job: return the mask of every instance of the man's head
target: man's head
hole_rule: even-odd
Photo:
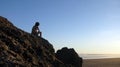
[[[36,21],[35,26],[39,26],[39,22],[37,22]]]

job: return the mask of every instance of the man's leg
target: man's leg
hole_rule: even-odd
[[[42,37],[42,32],[40,32],[40,37]]]

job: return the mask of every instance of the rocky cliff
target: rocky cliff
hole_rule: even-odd
[[[31,35],[31,34],[21,30],[22,29],[20,29],[16,27],[9,21],[5,18],[0,16],[0,67],[78,67],[73,64],[69,63],[69,65],[60,59],[58,55],[55,55],[55,52],[53,47],[52,44],[49,43],[46,39],[38,37],[36,37],[33,35]],[[75,52],[74,50],[73,54]],[[71,62],[73,62],[72,59]],[[66,58],[65,56],[64,58]],[[79,64],[78,62],[77,64]]]

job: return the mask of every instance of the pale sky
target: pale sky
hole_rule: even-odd
[[[120,0],[0,0],[0,15],[7,18],[16,26],[21,29],[30,33],[32,27],[36,21],[40,22],[40,27],[39,27],[43,34],[43,38],[47,39],[53,45],[56,50],[59,49],[61,49],[63,47],[73,48],[80,54],[120,54],[120,9]]]

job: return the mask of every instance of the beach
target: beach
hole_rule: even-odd
[[[83,67],[120,67],[120,58],[109,58],[105,59],[84,59],[83,62]]]

